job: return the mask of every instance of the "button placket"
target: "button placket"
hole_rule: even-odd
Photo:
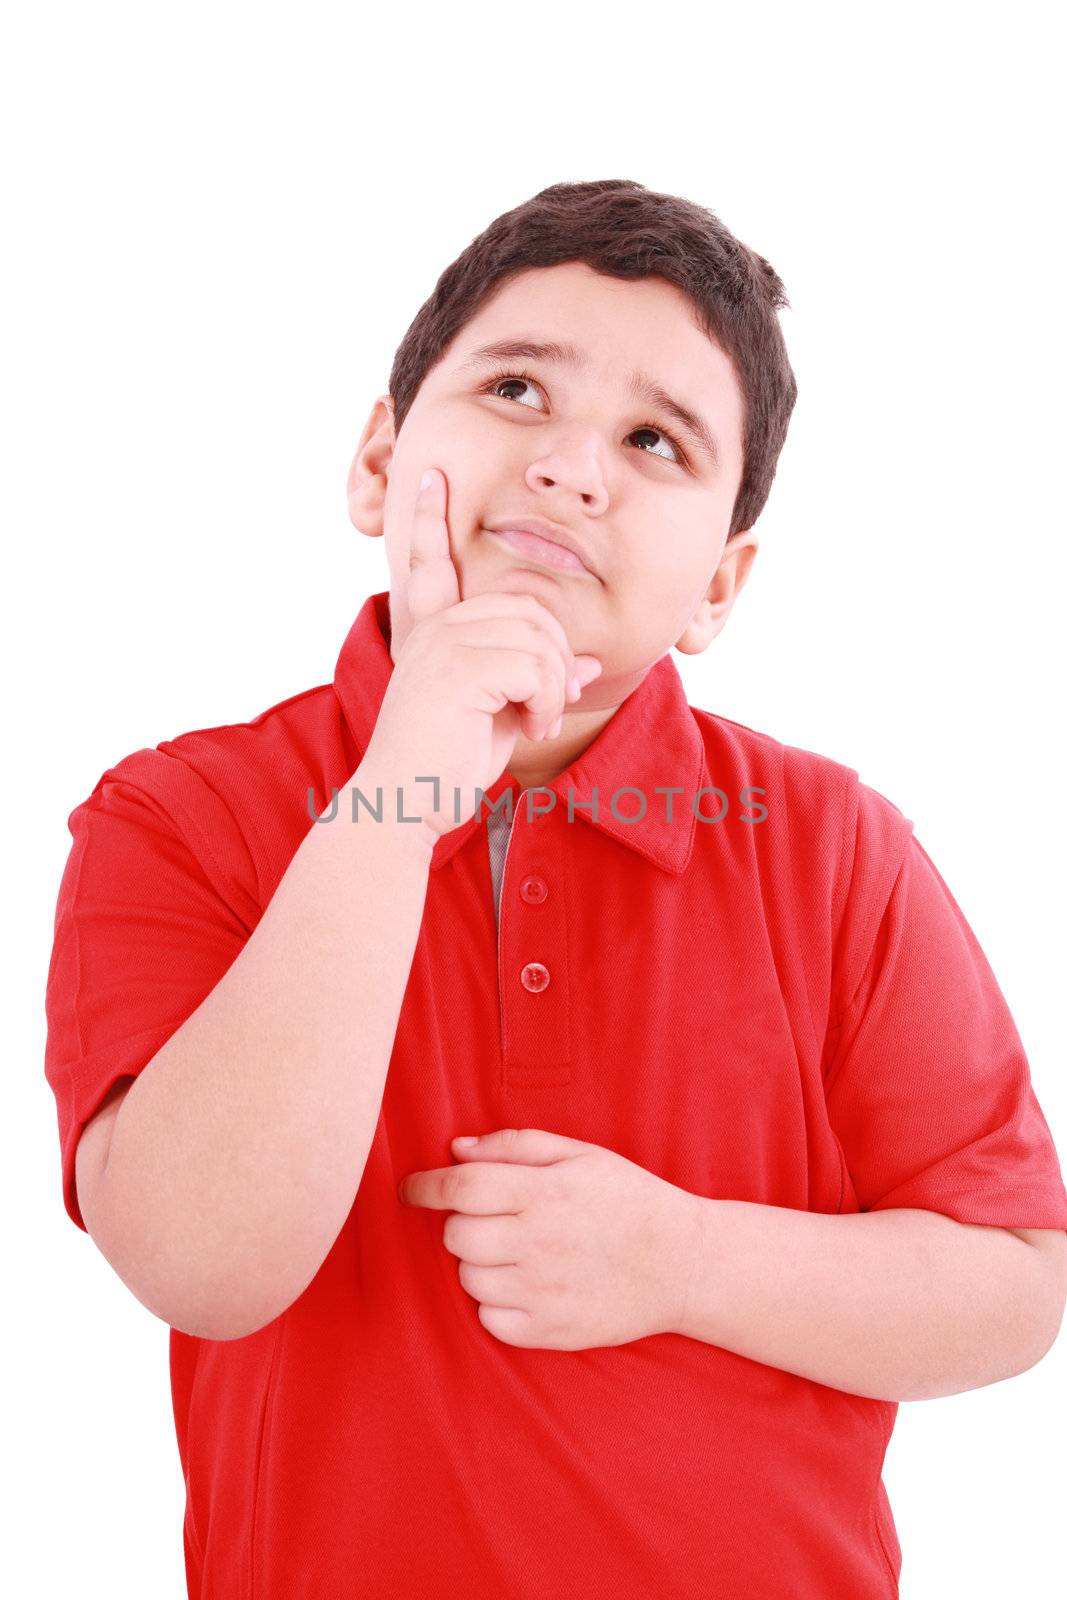
[[[568,1083],[571,1077],[569,991],[566,969],[565,897],[555,886],[561,886],[567,845],[558,809],[529,818],[525,813],[526,802],[520,794],[501,872],[500,910],[498,924],[498,983],[500,998],[500,1032],[503,1087],[533,1087]],[[512,866],[511,883],[524,865],[523,857],[534,857],[541,871],[522,871],[517,892],[508,889],[508,867]]]

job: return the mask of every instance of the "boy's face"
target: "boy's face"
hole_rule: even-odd
[[[350,519],[367,536],[385,535],[390,578],[391,652],[394,662],[411,626],[406,600],[410,528],[419,481],[427,466],[438,467],[447,478],[447,517],[462,599],[490,591],[531,592],[559,618],[573,652],[595,654],[604,669],[564,718],[564,727],[594,733],[670,648],[699,654],[720,630],[758,548],[750,530],[725,543],[742,469],[742,395],[728,357],[699,330],[683,292],[657,277],[630,281],[603,276],[579,261],[528,270],[502,284],[424,378],[398,436],[394,433],[391,397],[376,400],[349,473]],[[572,531],[595,573],[547,572],[508,548],[485,524],[537,515]],[[717,445],[718,460],[708,459],[696,438],[660,404],[633,397],[628,386],[630,371],[642,372],[702,420]],[[525,355],[470,365],[477,349],[504,340],[575,345],[587,355],[581,368]],[[548,742],[533,745],[545,766]],[[569,761],[578,751],[556,740]],[[600,711],[597,727],[582,719]]]

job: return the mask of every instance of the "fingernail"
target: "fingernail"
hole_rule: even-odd
[[[427,469],[423,474],[420,483],[420,492],[431,486],[435,480],[435,476],[434,469]]]
[[[466,1148],[473,1147],[478,1141],[477,1136],[458,1136],[453,1141],[456,1146],[462,1148]]]
[[[568,688],[570,695],[576,698],[580,695],[582,687],[576,672],[569,680]]]

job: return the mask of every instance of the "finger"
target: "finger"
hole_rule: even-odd
[[[408,609],[413,623],[459,603],[461,596],[458,575],[453,562],[445,502],[446,498],[444,476],[436,469],[428,469],[429,482],[418,490],[413,513],[409,557],[409,574],[407,592]]]
[[[541,626],[537,618],[512,615],[480,617],[476,630],[464,625],[463,641],[479,651],[490,651],[501,660],[501,676],[492,682],[519,711],[524,732],[532,739],[544,737],[566,707],[566,667],[553,635]]]
[[[519,1212],[527,1202],[529,1190],[529,1175],[524,1178],[520,1167],[486,1163],[468,1166],[455,1166],[409,1174],[398,1183],[397,1194],[402,1203],[437,1210],[458,1211],[474,1215],[510,1214]]]
[[[458,1280],[464,1291],[483,1306],[510,1309],[522,1309],[516,1304],[523,1296],[523,1283],[514,1263],[491,1264],[487,1266],[469,1263],[465,1260],[460,1260],[457,1273]]]
[[[500,620],[513,629],[516,619],[530,625],[557,648],[549,654],[557,659],[562,675],[559,702],[554,712],[546,706],[536,705],[523,709],[523,697],[517,697],[513,690],[508,690],[508,699],[518,704],[520,728],[526,737],[534,741],[557,736],[562,725],[562,715],[569,705],[579,700],[583,689],[602,672],[602,661],[590,654],[574,654],[562,624],[551,610],[530,594],[513,595],[490,591],[470,598],[446,620],[467,629],[471,621],[476,620],[482,625],[491,618]]]
[[[562,623],[550,609],[530,593],[517,595],[491,591],[471,598],[466,606],[472,616],[478,613],[511,618],[520,613],[551,636],[558,645],[565,663],[566,701],[578,700],[582,688],[586,687],[602,671],[602,663],[594,654],[574,654]],[[572,687],[573,678],[577,678],[577,690]]]
[[[523,731],[530,740],[538,740],[547,736],[555,721],[559,719],[564,701],[564,690],[560,660],[553,652],[543,653],[539,648],[504,647],[493,650],[492,680],[494,686],[517,711]]]
[[[499,621],[502,628],[513,629],[517,621],[539,633],[558,650],[562,663],[562,682],[569,688],[570,682],[576,671],[576,658],[571,650],[565,630],[558,618],[532,595],[490,591],[471,598],[464,607],[463,625],[467,626],[473,619],[485,624],[491,619]],[[486,641],[495,643],[501,635],[495,631]]]
[[[522,1221],[518,1217],[505,1215],[473,1216],[452,1212],[445,1218],[442,1233],[442,1243],[446,1251],[462,1261],[481,1266],[516,1265],[520,1258]]]

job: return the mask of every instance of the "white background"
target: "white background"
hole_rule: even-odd
[[[118,758],[192,728],[248,719],[288,695],[331,679],[339,645],[366,594],[389,587],[383,548],[347,521],[344,478],[358,437],[403,333],[444,268],[493,217],[553,182],[625,176],[703,203],[780,271],[792,304],[781,316],[800,391],[751,579],[723,635],[702,658],[674,656],[692,702],[848,764],[910,816],[986,951],[1021,1030],[1038,1096],[1062,1153],[1067,1153],[1061,917],[1066,863],[1058,787],[1063,721],[1063,367],[1060,69],[1049,7],[621,7],[463,5],[430,11],[216,4],[35,5],[4,30],[1,96],[6,289],[3,297],[7,916],[5,1205],[9,1307],[5,1330],[8,1569],[21,1563],[20,1595],[182,1598],[182,1484],[170,1408],[166,1327],[136,1300],[62,1208],[54,1100],[43,1075],[44,987],[69,814]],[[906,1599],[1063,1596],[1067,1575],[1061,1535],[1067,1335],[1023,1377],[939,1401],[902,1405],[884,1474],[903,1549]]]

